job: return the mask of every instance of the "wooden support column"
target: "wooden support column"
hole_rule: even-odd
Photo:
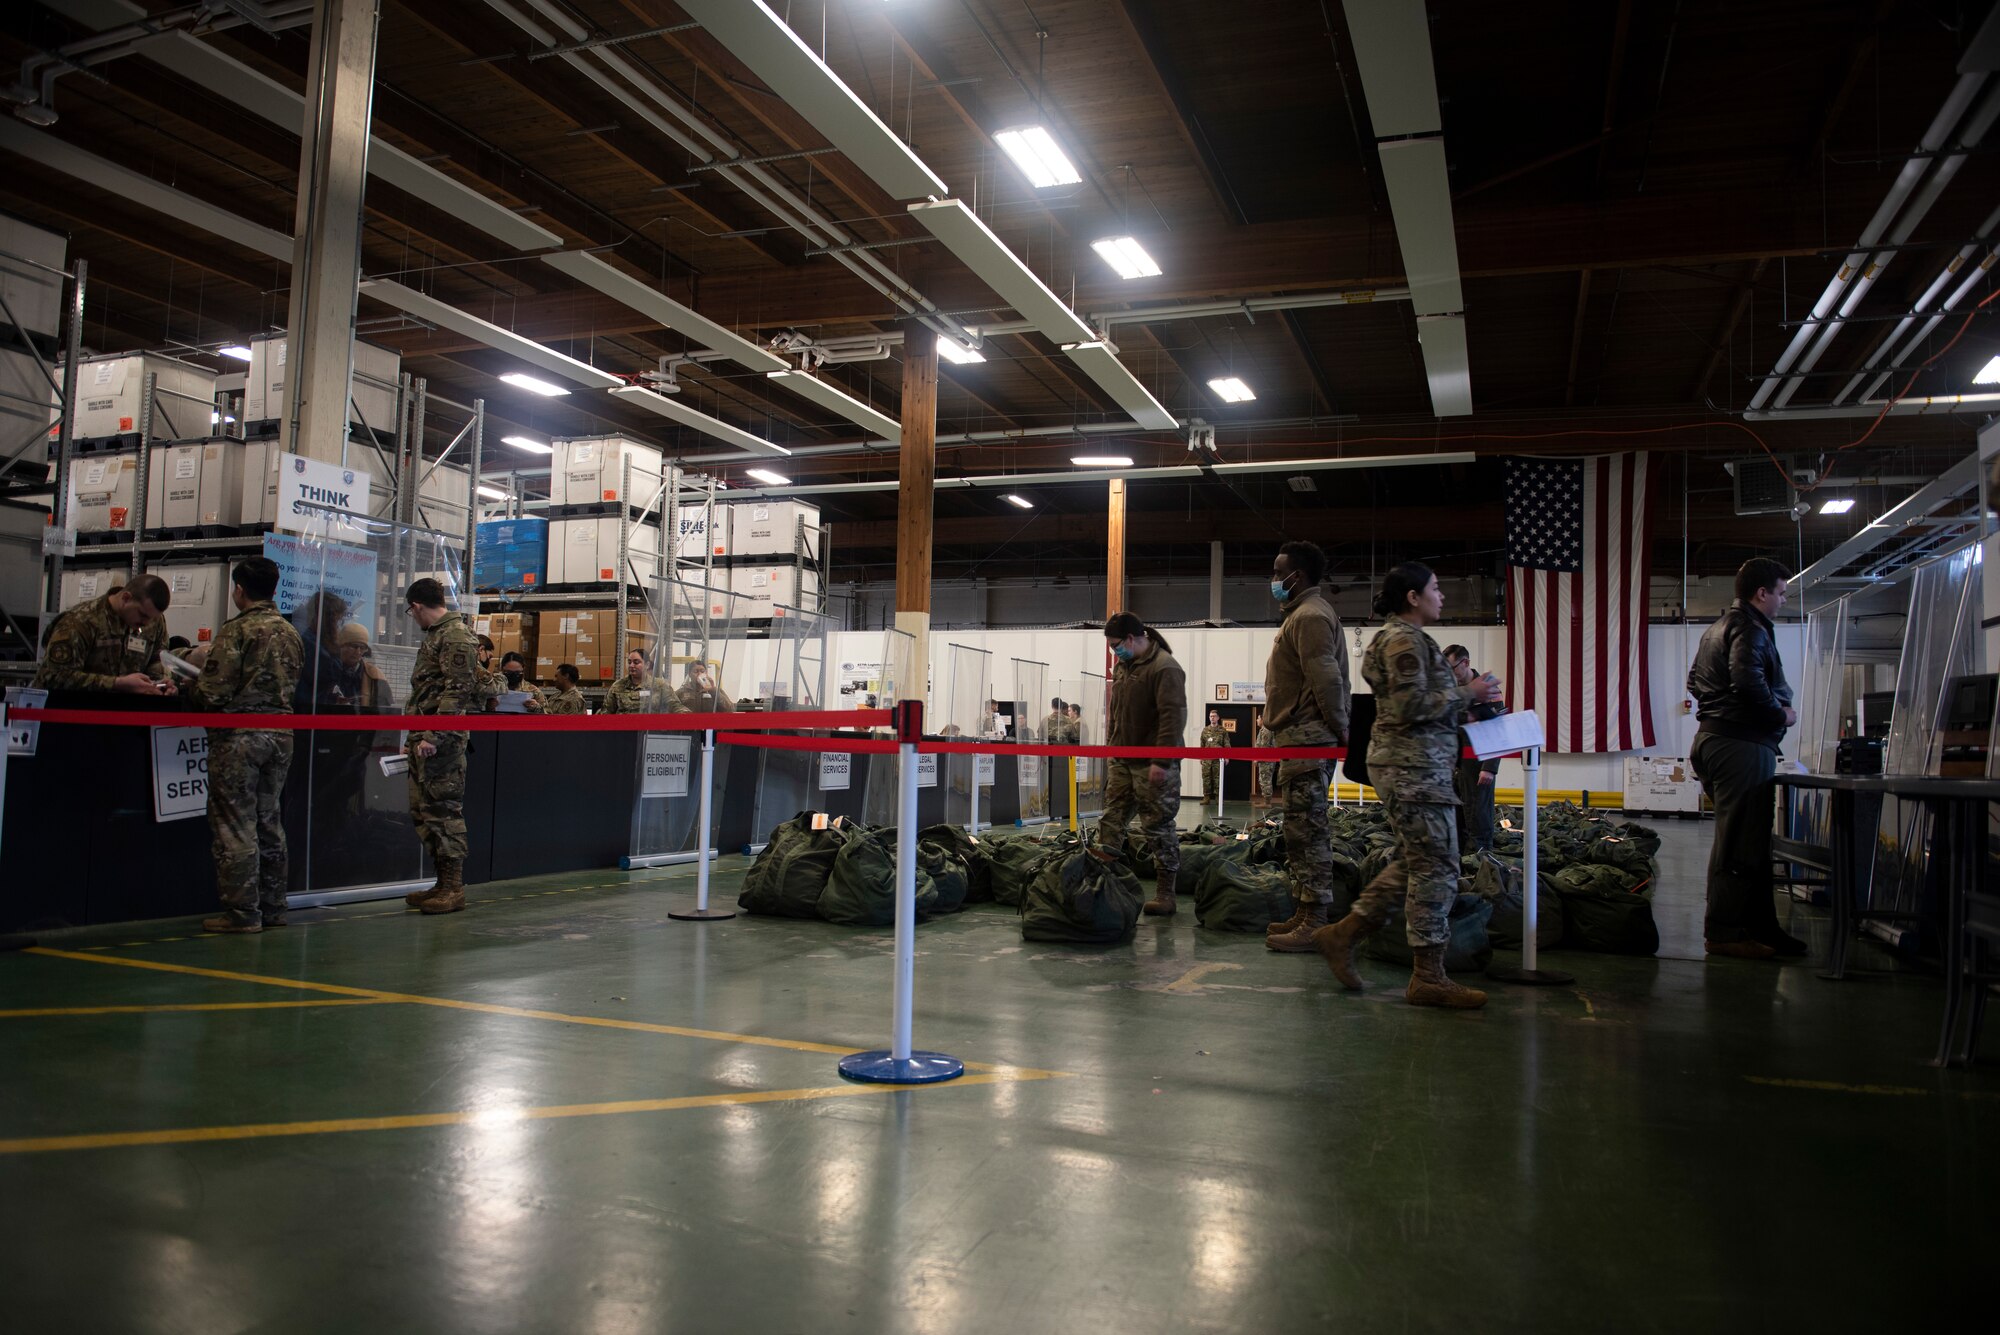
[[[379,0],[317,0],[309,53],[288,318],[288,362],[285,418],[290,428],[290,451],[329,463],[344,461],[352,367],[352,341],[358,294],[363,201],[366,189]]]
[[[1125,553],[1127,522],[1127,480],[1114,478],[1108,485],[1106,617],[1126,610],[1126,582]]]
[[[897,681],[900,699],[926,699],[929,676],[928,634],[931,604],[936,460],[937,355],[934,335],[921,324],[907,323],[902,351],[901,441],[897,528],[896,629],[913,637],[912,682]]]

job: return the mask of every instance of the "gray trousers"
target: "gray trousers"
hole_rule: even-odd
[[[1771,842],[1774,816],[1776,752],[1760,744],[1704,733],[1697,735],[1690,753],[1691,766],[1715,810],[1716,825],[1708,872],[1705,939],[1712,942],[1744,941],[1774,935],[1779,929],[1775,906]]]

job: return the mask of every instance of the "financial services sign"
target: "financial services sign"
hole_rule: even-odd
[[[366,516],[370,513],[371,495],[370,477],[364,472],[291,454],[281,454],[278,469],[278,491],[274,527],[299,534],[352,542],[365,542],[365,534],[357,524],[346,520],[345,515]]]

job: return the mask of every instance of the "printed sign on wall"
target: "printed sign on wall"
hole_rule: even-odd
[[[684,797],[689,795],[692,765],[693,741],[689,736],[649,735],[645,738],[642,798]]]
[[[819,773],[819,787],[821,791],[846,791],[851,785],[852,756],[848,753],[828,751],[820,754]]]
[[[155,822],[164,822],[204,815],[206,811],[208,775],[208,737],[206,728],[152,728],[154,770]]]

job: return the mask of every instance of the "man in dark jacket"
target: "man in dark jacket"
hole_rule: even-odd
[[[1773,616],[1786,605],[1789,571],[1774,559],[1753,557],[1736,572],[1736,602],[1703,634],[1687,682],[1687,692],[1697,703],[1698,732],[1690,754],[1691,765],[1716,811],[1716,826],[1708,874],[1705,938],[1707,954],[1753,959],[1804,955],[1807,944],[1781,931],[1775,911],[1771,844],[1775,794],[1775,765],[1785,732],[1797,722],[1792,700],[1775,645]]]
[[[1495,782],[1501,764],[1499,760],[1462,759],[1457,762],[1455,777],[1460,802],[1459,847],[1462,856],[1475,850],[1489,850],[1493,847],[1494,827]],[[1480,675],[1470,662],[1469,651],[1464,645],[1453,644],[1445,648],[1444,655],[1457,683],[1465,687]],[[1505,703],[1495,699],[1468,704],[1466,714],[1467,722],[1484,722],[1508,712]],[[1467,744],[1466,734],[1460,729],[1461,748]]]

